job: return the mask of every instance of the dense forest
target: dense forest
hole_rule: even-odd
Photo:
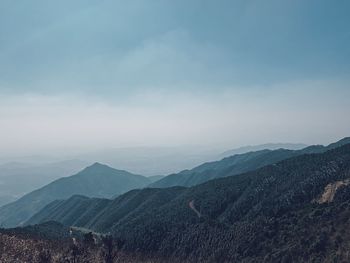
[[[114,240],[112,236],[106,236],[100,237],[98,244],[92,233],[82,234],[80,239],[67,239],[63,238],[55,239],[48,239],[42,236],[40,237],[33,233],[27,233],[23,230],[19,232],[15,230],[13,231],[0,231],[0,262],[7,262],[50,263],[93,263],[97,262],[112,263],[152,262],[157,263],[165,262],[160,259],[145,257],[138,253],[129,254],[124,252],[120,249],[122,244],[119,240]]]
[[[4,206],[0,207],[0,225],[7,227],[15,227],[21,225],[32,216],[46,205],[55,200],[68,198],[75,194],[78,194],[91,197],[110,198],[113,196],[121,194],[133,189],[143,187],[151,183],[151,180],[143,176],[132,174],[126,171],[114,169],[108,166],[97,163],[94,164],[86,168],[74,175],[58,179],[42,187],[27,194],[15,201]]]
[[[89,229],[98,233],[111,234],[115,240],[120,240],[120,251],[126,255],[139,254],[146,258],[172,262],[176,260],[194,262],[346,262],[350,260],[347,250],[350,240],[348,226],[350,211],[350,144],[325,152],[325,153],[300,155],[247,173],[213,180],[190,188],[178,187],[162,189],[158,188],[153,189],[133,190],[113,200],[99,199],[76,196],[66,201],[58,201],[50,204],[30,220],[31,224],[54,220],[66,225]]]
[[[190,170],[185,170],[179,173],[169,175],[150,185],[150,187],[163,188],[175,186],[185,186],[187,187],[196,185],[217,178],[225,177],[239,174],[257,169],[267,165],[273,164],[283,160],[305,154],[316,153],[321,153],[341,146],[350,143],[350,138],[345,138],[327,146],[317,145],[309,146],[299,150],[278,149],[270,150],[265,149],[257,151],[252,151],[240,154],[236,154],[225,158],[219,161],[205,163]]]

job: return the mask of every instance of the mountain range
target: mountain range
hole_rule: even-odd
[[[186,170],[176,174],[172,174],[163,178],[159,177],[150,177],[148,178],[121,170],[117,170],[108,166],[97,163],[85,169],[76,175],[59,179],[41,188],[23,196],[18,200],[8,204],[0,208],[0,225],[7,227],[12,227],[24,224],[28,220],[36,213],[52,201],[67,199],[74,195],[80,195],[92,197],[115,198],[121,194],[133,189],[143,188],[147,186],[151,188],[163,188],[175,186],[193,186],[217,178],[230,176],[254,170],[267,165],[272,164],[285,159],[308,153],[320,153],[340,146],[350,142],[350,138],[345,138],[337,142],[326,146],[317,145],[307,147],[301,150],[288,150],[284,149],[270,150],[264,150],[235,155],[218,161],[203,164],[191,170]]]
[[[249,171],[293,157],[307,153],[321,153],[334,148],[350,143],[350,138],[348,137],[327,146],[317,145],[311,146],[298,150],[281,149],[271,150],[266,149],[257,151],[253,151],[241,154],[237,154],[223,159],[219,161],[205,163],[190,170],[185,170],[177,174],[172,174],[165,177],[150,185],[150,187],[158,187],[163,188],[175,186],[185,186],[187,187],[195,185],[217,178],[235,175]]]
[[[84,195],[90,197],[102,197],[109,198],[115,195],[119,195],[132,189],[144,187],[152,182],[151,180],[146,177],[139,175],[132,174],[126,171],[114,169],[105,165],[95,163],[75,175],[58,179],[47,185],[25,195],[19,199],[0,208],[0,225],[7,227],[17,226],[22,224],[46,205],[53,201],[60,199],[66,199],[77,194]]]
[[[267,144],[253,145],[245,146],[223,152],[220,156],[222,158],[228,157],[239,154],[243,154],[249,152],[265,150],[275,150],[280,149],[295,150],[299,150],[307,147],[307,145],[305,144],[297,143],[299,144],[293,143],[265,143]]]
[[[42,223],[52,220],[71,226],[81,227],[104,233],[111,232],[115,238],[123,240],[123,251],[141,253],[147,256],[166,259],[162,262],[347,262],[350,233],[347,228],[350,212],[350,145],[345,140],[327,147],[315,147],[307,149],[304,153],[251,171],[232,176],[214,179],[192,187],[150,188],[130,191],[112,200],[74,196],[66,200],[52,202],[26,222],[30,224]],[[315,151],[319,153],[306,153]]]
[[[74,174],[78,172],[88,165],[87,162],[79,160],[66,160],[61,162],[43,163],[13,162],[8,162],[0,165],[0,206],[13,201],[30,192],[49,183],[58,178]]]

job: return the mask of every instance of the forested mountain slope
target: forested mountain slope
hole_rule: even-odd
[[[174,186],[192,186],[217,178],[234,175],[254,170],[262,167],[266,165],[273,164],[286,159],[307,153],[319,153],[350,143],[350,138],[345,138],[335,143],[333,143],[325,147],[321,145],[310,146],[300,150],[288,150],[284,149],[255,151],[231,156],[218,161],[206,163],[192,169],[183,171],[177,174],[172,174],[150,185],[150,187],[160,187],[162,188]]]
[[[283,143],[267,143],[265,144],[244,146],[239,148],[228,150],[224,152],[220,155],[222,158],[229,157],[234,155],[241,154],[249,152],[265,150],[267,149],[270,150],[284,149],[293,150],[299,150],[304,148],[308,146],[304,144]]]
[[[62,199],[66,199],[74,195],[83,195],[91,197],[110,198],[110,197],[124,193],[132,189],[141,188],[150,183],[149,179],[139,175],[135,175],[121,170],[117,170],[102,164],[95,163],[75,175],[58,179],[47,185],[24,196],[16,201],[0,208],[0,225],[7,227],[14,227],[22,224],[46,205],[55,200]]]
[[[349,260],[346,251],[350,241],[350,232],[347,227],[350,213],[350,189],[348,184],[350,177],[350,145],[346,145],[320,154],[308,154],[295,157],[243,174],[217,179],[189,188],[147,189],[129,192],[102,206],[89,215],[77,214],[68,218],[63,217],[71,200],[63,202],[53,210],[59,216],[50,218],[66,224],[87,227],[96,231],[113,233],[113,235],[125,241],[124,250],[141,252],[148,255],[157,255],[168,259],[181,258],[198,262],[309,262],[316,259],[320,262],[332,262],[336,260]],[[45,209],[53,208],[54,204],[51,204],[31,219],[32,223],[45,221]],[[329,189],[334,189],[332,198],[323,199]],[[89,206],[94,208],[97,200],[89,200]]]
[[[68,160],[64,161],[51,163],[36,164],[17,162],[9,162],[0,165],[0,207],[6,204],[14,201],[26,194],[47,184],[58,178],[74,174],[80,171],[88,165],[86,162],[78,160]]]

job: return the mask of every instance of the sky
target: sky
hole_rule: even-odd
[[[326,144],[350,135],[350,123],[347,119],[350,114],[350,2],[346,0],[331,1],[321,0],[221,0],[217,1],[195,0],[130,0],[126,1],[98,0],[55,1],[51,0],[0,0],[0,155],[32,154],[73,150],[82,152],[94,149],[147,146],[195,146],[220,147],[226,150],[234,147],[272,142],[317,143]]]

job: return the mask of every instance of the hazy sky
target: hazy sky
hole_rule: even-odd
[[[299,0],[213,1],[198,0],[96,1],[0,0],[0,154],[23,154],[62,150],[67,148],[85,150],[108,147],[202,145],[228,148],[250,144],[279,142],[327,143],[350,135],[350,1]]]

